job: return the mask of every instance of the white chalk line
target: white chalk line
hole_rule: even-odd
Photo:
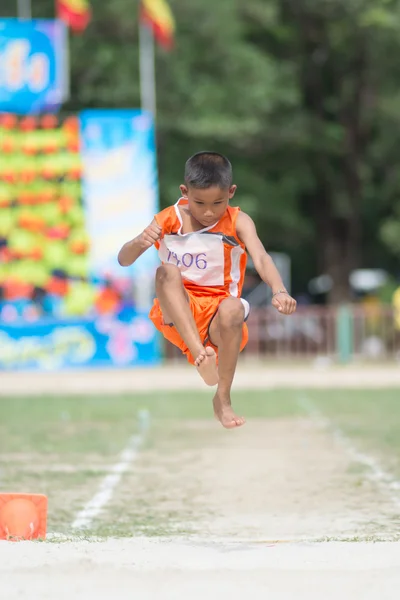
[[[300,408],[319,426],[323,429],[329,430],[337,442],[344,448],[351,460],[360,464],[368,469],[364,476],[380,488],[389,498],[395,507],[400,508],[400,481],[395,478],[392,474],[384,470],[375,457],[358,450],[350,438],[345,435],[343,431],[317,409],[314,403],[308,398],[302,395],[297,398],[297,402]]]
[[[88,529],[95,518],[99,516],[104,507],[109,503],[114,493],[115,488],[119,483],[123,475],[129,468],[136,459],[139,451],[145,441],[149,426],[150,416],[148,410],[143,410],[138,413],[139,429],[139,433],[132,436],[129,440],[127,445],[120,455],[118,462],[110,469],[110,473],[103,479],[96,494],[93,497],[77,515],[71,526],[73,530],[77,530]]]

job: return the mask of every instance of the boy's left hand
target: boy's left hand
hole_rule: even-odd
[[[295,312],[297,306],[297,302],[286,292],[281,292],[277,294],[272,298],[272,305],[281,313],[286,315],[290,315]]]

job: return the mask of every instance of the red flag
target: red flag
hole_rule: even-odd
[[[142,0],[140,17],[143,22],[152,28],[155,39],[160,45],[166,49],[171,49],[174,43],[175,23],[171,10],[166,0]]]
[[[88,25],[91,19],[92,13],[90,5],[87,0],[56,0],[56,7],[57,17],[65,22],[74,33],[82,33]]]

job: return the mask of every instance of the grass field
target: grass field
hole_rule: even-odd
[[[144,410],[150,414],[150,425],[136,456],[113,491],[111,499],[80,535],[85,537],[173,536],[215,536],[245,539],[400,539],[400,507],[394,498],[396,482],[400,477],[400,390],[303,390],[235,391],[234,406],[248,421],[245,427],[236,431],[224,431],[211,416],[211,393],[196,392],[144,393],[135,395],[52,397],[17,397],[0,399],[0,487],[2,491],[43,493],[49,496],[48,530],[56,534],[72,535],[71,525],[76,516],[95,494],[104,479],[117,462],[132,435],[139,430],[138,414]],[[373,458],[390,477],[390,481],[371,473],[364,461],[359,461],[334,436],[338,428],[352,448]],[[304,407],[303,399],[326,419],[322,425]]]
[[[3,596],[9,600],[87,600],[107,600],[118,593],[119,600],[185,600],[263,598],[272,597],[276,600],[397,600],[400,577],[400,383],[392,390],[387,383],[400,381],[396,369],[268,370],[242,366],[238,373],[233,399],[235,408],[248,419],[243,429],[225,431],[211,415],[212,390],[196,389],[200,380],[187,370],[67,375],[5,376],[0,396],[0,491],[46,493],[49,499],[48,536],[46,543],[0,541],[0,576]],[[191,390],[177,392],[172,389],[179,381]],[[17,396],[16,389],[26,389],[26,396]],[[137,391],[154,385],[159,391]]]

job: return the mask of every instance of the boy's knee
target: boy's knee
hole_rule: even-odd
[[[156,271],[156,283],[162,285],[168,282],[169,283],[174,280],[179,281],[181,280],[181,274],[179,269],[177,266],[169,264],[165,264],[158,267]]]
[[[221,327],[229,328],[242,326],[244,319],[244,308],[242,303],[240,299],[232,297],[233,298],[228,298],[222,302],[218,310],[219,319],[219,323]]]

